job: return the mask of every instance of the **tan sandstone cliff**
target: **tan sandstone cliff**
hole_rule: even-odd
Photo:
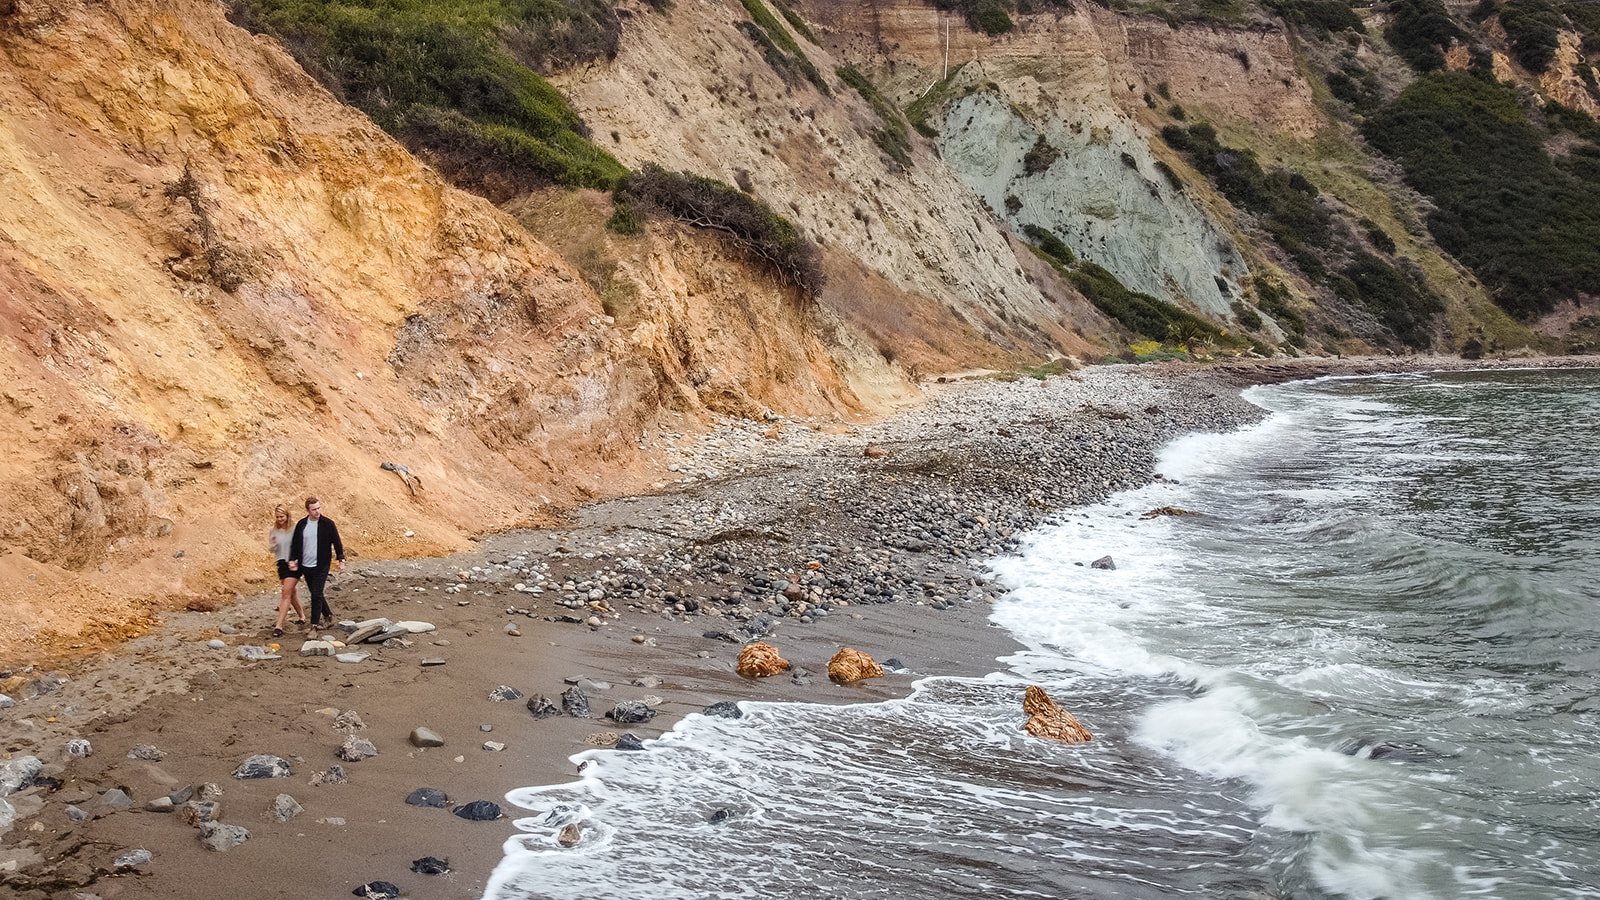
[[[15,1],[0,6],[0,437],[0,485],[11,500],[0,514],[0,660],[125,634],[164,604],[201,602],[266,569],[263,534],[273,505],[319,495],[354,551],[369,557],[439,552],[478,532],[548,519],[550,509],[625,487],[641,468],[640,435],[659,415],[780,410],[846,415],[864,410],[851,378],[874,400],[904,395],[904,378],[863,355],[822,347],[814,306],[670,228],[635,246],[652,313],[621,328],[574,268],[489,203],[452,189],[358,113],[338,104],[277,47],[229,25],[220,6],[203,0]],[[399,462],[421,481],[417,492],[379,465]]]

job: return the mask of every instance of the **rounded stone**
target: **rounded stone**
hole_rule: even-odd
[[[444,739],[439,734],[428,728],[419,726],[410,733],[409,740],[415,746],[421,748],[442,747],[445,743]]]

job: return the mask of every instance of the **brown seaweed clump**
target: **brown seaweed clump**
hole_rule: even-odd
[[[885,674],[883,668],[869,654],[850,648],[843,648],[829,661],[828,672],[830,679],[842,683],[854,682],[866,678],[881,677]]]
[[[736,670],[738,674],[749,677],[767,677],[786,670],[790,667],[790,662],[780,657],[776,648],[764,642],[757,641],[744,647],[739,654]]]

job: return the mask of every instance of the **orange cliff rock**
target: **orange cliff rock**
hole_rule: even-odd
[[[739,654],[736,670],[738,674],[748,677],[767,677],[786,670],[790,667],[790,663],[779,656],[776,648],[764,642],[757,641],[744,647]]]
[[[684,231],[652,234],[623,266],[641,292],[631,320],[608,316],[581,273],[494,205],[453,188],[358,112],[341,105],[274,43],[229,24],[224,5],[197,0],[0,0],[0,447],[0,487],[10,498],[0,522],[0,662],[71,645],[90,652],[124,624],[211,593],[223,596],[270,569],[264,537],[273,506],[318,495],[357,559],[447,552],[480,532],[551,521],[551,509],[642,486],[649,471],[638,438],[663,415],[797,409],[812,414],[864,409],[815,331],[816,310]],[[401,464],[427,491],[379,467]]]
[[[1081,743],[1091,741],[1093,736],[1069,713],[1053,701],[1043,689],[1037,686],[1029,686],[1025,693],[1023,708],[1031,717],[1024,726],[1029,735],[1069,743]]]
[[[828,672],[830,679],[843,684],[869,678],[885,676],[884,669],[870,655],[852,648],[843,648],[829,661]]]
[[[276,502],[296,510],[307,494],[318,494],[355,552],[368,557],[438,552],[462,545],[465,534],[541,520],[548,505],[581,499],[600,471],[624,474],[635,462],[637,436],[659,407],[652,368],[604,318],[600,303],[577,272],[491,204],[453,189],[358,113],[339,104],[276,46],[227,23],[221,5],[199,0],[10,0],[0,14],[0,414],[0,486],[12,500],[0,514],[0,661],[90,636],[93,621],[120,622],[266,570],[265,530]],[[380,463],[402,463],[429,486],[416,497]]]

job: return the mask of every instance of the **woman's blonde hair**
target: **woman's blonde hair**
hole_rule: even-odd
[[[274,507],[274,522],[276,523],[278,515],[282,514],[285,519],[289,519],[289,514],[286,509],[280,504]]]

